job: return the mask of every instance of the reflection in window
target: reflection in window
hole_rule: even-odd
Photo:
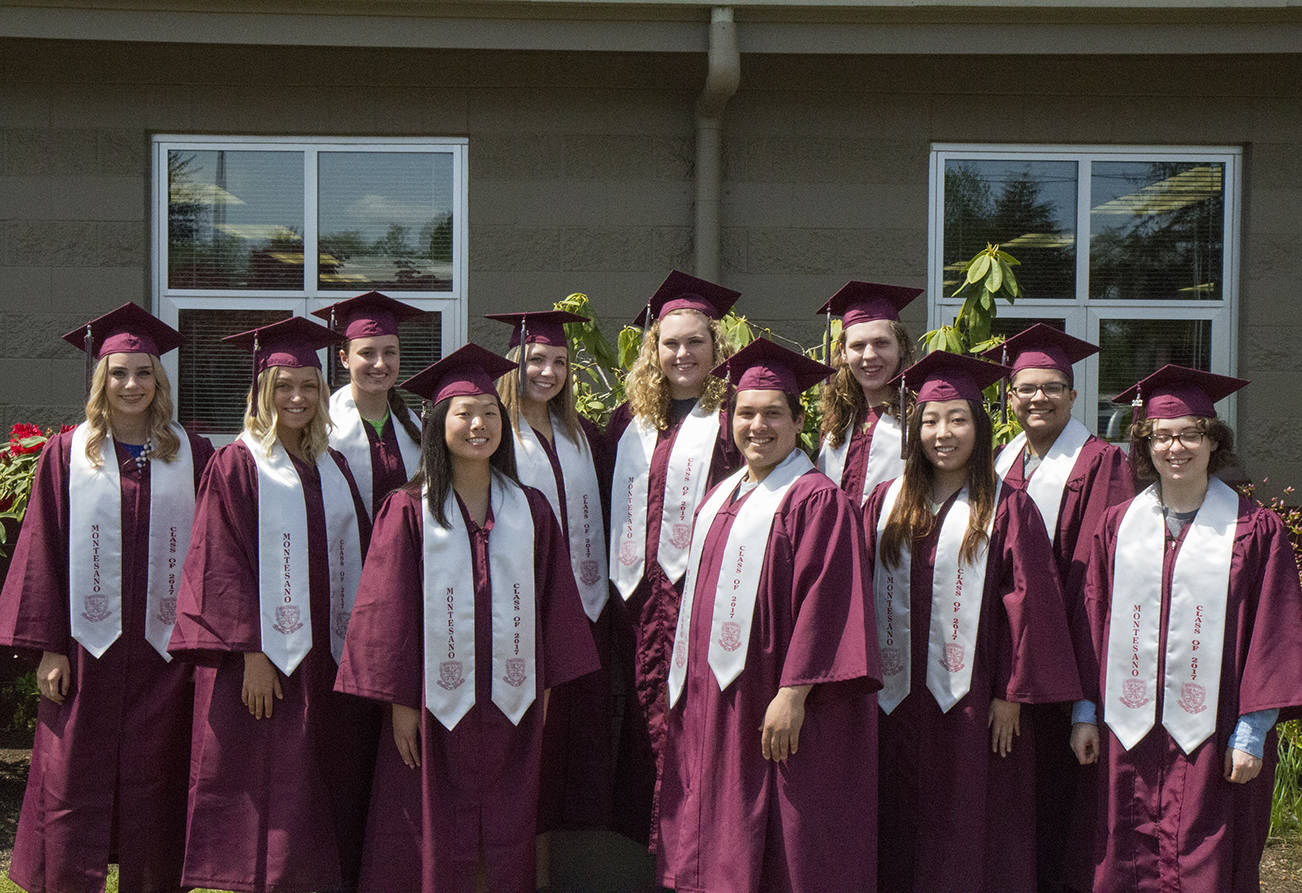
[[[1098,435],[1114,441],[1126,439],[1132,408],[1112,404],[1111,398],[1133,385],[1137,381],[1169,363],[1210,371],[1212,359],[1210,320],[1202,319],[1102,319],[1099,323],[1099,404]]]
[[[301,152],[205,150],[172,150],[167,153],[168,201],[168,288],[185,289],[303,290],[303,156]]]
[[[948,296],[958,287],[960,267],[988,243],[998,243],[1023,263],[1014,270],[1027,298],[1073,298],[1075,294],[1076,213],[1077,203],[1077,163],[1073,161],[1003,160],[949,160],[945,161],[943,291]]]
[[[383,152],[330,152],[320,152],[318,189],[319,239],[319,287],[324,290],[447,291],[452,288],[453,216],[452,156],[448,153]]]
[[[1090,263],[1089,293],[1092,299],[1189,300],[1219,300],[1222,296],[1224,193],[1224,164],[1205,161],[1189,162],[1097,161],[1092,164]]]

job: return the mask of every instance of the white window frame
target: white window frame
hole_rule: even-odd
[[[1239,257],[1241,240],[1242,148],[1231,146],[1137,146],[932,143],[929,169],[928,328],[937,328],[942,321],[951,324],[964,300],[943,296],[944,173],[947,160],[1000,161],[1075,161],[1077,165],[1075,296],[1069,299],[1020,299],[1012,306],[1001,300],[996,313],[1001,318],[1065,318],[1068,333],[1097,344],[1101,319],[1208,319],[1211,323],[1211,371],[1215,373],[1235,376],[1238,364]],[[1213,162],[1224,164],[1222,286],[1220,300],[1110,300],[1089,298],[1090,181],[1093,163],[1118,161]],[[1097,430],[1099,401],[1115,395],[1099,395],[1098,379],[1099,358],[1097,354],[1085,360],[1085,380],[1077,382],[1078,397],[1072,413],[1092,432]],[[1237,418],[1237,398],[1232,395],[1223,402],[1222,416],[1234,428]]]
[[[468,318],[468,197],[467,138],[456,137],[318,137],[156,134],[151,139],[151,251],[153,306],[156,316],[177,328],[181,309],[237,310],[287,310],[301,316],[358,293],[357,289],[327,289],[318,287],[319,252],[308,248],[317,244],[318,224],[317,154],[333,151],[396,152],[445,152],[451,154],[453,187],[452,214],[453,242],[451,291],[397,290],[392,296],[420,309],[440,313],[441,355],[446,355],[467,342]],[[168,284],[167,229],[168,211],[167,152],[180,149],[211,150],[217,148],[251,151],[281,151],[302,152],[304,163],[304,289],[220,290],[170,288]],[[165,370],[173,382],[179,382],[178,354],[173,352],[162,358]],[[324,364],[330,360],[325,351],[320,352]]]

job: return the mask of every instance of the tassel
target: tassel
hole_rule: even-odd
[[[1142,397],[1142,389],[1137,385],[1135,399],[1131,402],[1132,410],[1132,424],[1137,424],[1143,420],[1144,416],[1143,411],[1144,403]]]
[[[1000,382],[1000,396],[1001,418],[1002,425],[1006,427],[1008,424],[1008,378],[1003,378]],[[1001,348],[1001,364],[1007,367],[1007,352],[1006,343]]]
[[[520,325],[517,394],[519,398],[523,400],[526,388],[527,345],[526,341],[527,331],[527,320],[522,316]]]
[[[904,378],[901,376],[899,391],[899,401],[901,421],[901,460],[907,459],[908,434],[909,423],[906,400],[906,387]]]
[[[826,312],[826,320],[823,344],[823,362],[829,366],[831,363],[831,311]]]
[[[85,369],[85,389],[87,396],[89,395],[93,376],[94,361],[93,350],[93,339],[91,325],[87,324],[84,337]]]

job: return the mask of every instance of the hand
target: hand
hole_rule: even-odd
[[[1070,735],[1070,747],[1081,765],[1089,765],[1097,762],[1100,754],[1100,737],[1098,726],[1093,723],[1078,722],[1073,724]]]
[[[1225,756],[1223,777],[1228,781],[1233,783],[1244,784],[1254,779],[1260,772],[1263,765],[1263,760],[1248,753],[1234,748],[1227,748]]]
[[[251,652],[244,655],[244,671],[241,697],[242,702],[256,719],[268,718],[272,716],[274,700],[283,700],[283,694],[278,671],[263,652]]]
[[[1020,735],[1020,704],[993,697],[990,705],[988,723],[991,730],[991,742],[992,752],[1004,758],[1011,752],[1014,735]]]
[[[392,704],[393,737],[401,758],[407,767],[414,769],[421,765],[420,746],[420,710],[399,704]]]
[[[800,730],[803,724],[805,700],[812,685],[782,687],[767,707],[761,732],[761,746],[763,759],[780,762],[797,753]]]
[[[70,664],[67,656],[56,652],[44,651],[36,672],[37,687],[40,695],[60,704],[64,702],[69,689],[70,679]]]

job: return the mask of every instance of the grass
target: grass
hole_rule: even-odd
[[[1279,729],[1279,761],[1275,774],[1275,783],[1272,804],[1270,834],[1276,836],[1297,831],[1302,824],[1302,720],[1292,720],[1281,725]]]
[[[106,893],[118,893],[119,889],[118,876],[118,870],[116,866],[110,866],[105,889]],[[0,875],[0,893],[23,893],[23,891],[6,876]],[[195,890],[194,893],[221,893],[221,891]]]

